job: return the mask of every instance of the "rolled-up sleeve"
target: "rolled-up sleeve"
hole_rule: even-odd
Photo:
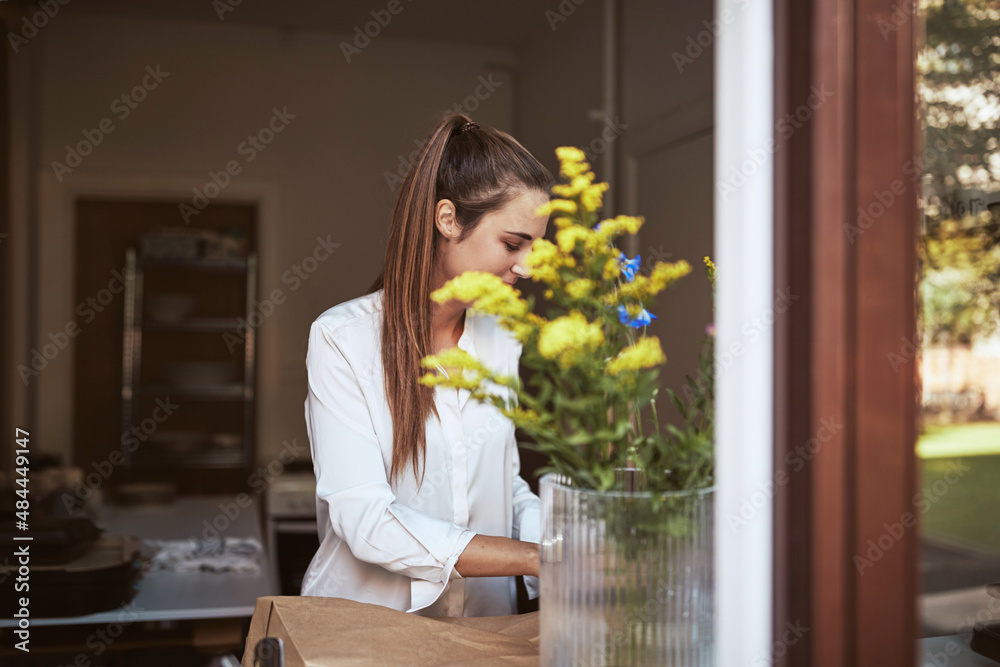
[[[386,569],[436,586],[420,585],[421,593],[409,611],[415,611],[433,603],[453,578],[460,578],[454,564],[476,533],[454,523],[427,515],[397,502],[390,486],[368,403],[358,376],[334,334],[317,321],[311,328],[307,356],[308,388],[306,415],[317,482],[317,496],[329,509],[330,529],[346,543],[355,558],[382,566]]]
[[[532,492],[529,485],[520,475],[520,462],[516,439],[513,443],[513,517],[512,535],[514,539],[539,544],[541,537],[540,504],[539,497]],[[524,579],[529,599],[536,599],[539,593],[538,578],[525,575]],[[516,435],[512,434],[510,438],[514,439]]]

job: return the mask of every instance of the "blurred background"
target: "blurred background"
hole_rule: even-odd
[[[923,543],[924,633],[929,636],[949,634],[970,617],[975,618],[988,599],[981,585],[1000,580],[1000,421],[1000,195],[1000,4],[994,0],[961,2],[923,0],[920,4],[925,24],[924,45],[917,57],[918,91],[924,138],[924,153],[911,164],[912,176],[924,179],[923,227],[917,254],[920,259],[918,341],[903,341],[887,358],[896,369],[916,363],[920,379],[923,422],[917,448],[923,471],[914,503],[922,515]]]

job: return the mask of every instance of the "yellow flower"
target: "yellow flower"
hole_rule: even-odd
[[[619,286],[619,298],[643,300],[658,293],[681,278],[690,273],[691,267],[685,260],[674,263],[657,262],[652,271],[648,277],[640,275],[635,276],[634,280]]]
[[[545,239],[536,239],[533,243],[531,251],[525,261],[525,265],[528,269],[533,280],[545,282],[549,284],[557,284],[561,282],[558,271],[562,267],[575,267],[575,261],[572,256],[562,253],[556,245]]]
[[[560,147],[556,149],[556,154],[560,162],[560,174],[564,177],[571,179],[584,174],[589,170],[590,166],[585,160],[586,156],[581,150],[575,147]]]
[[[539,207],[535,213],[537,216],[548,217],[554,212],[566,213],[571,214],[576,213],[577,209],[576,203],[572,201],[564,199],[554,199]]]
[[[612,249],[609,244],[601,234],[584,225],[574,224],[558,228],[556,235],[556,242],[561,252],[566,253],[575,253],[577,242],[582,240],[585,251],[592,254],[601,253],[610,254]]]
[[[686,261],[682,260],[672,263],[658,262],[654,267],[649,276],[650,281],[654,294],[659,292],[678,280],[691,272],[691,267]]]
[[[450,280],[443,286],[431,294],[431,299],[439,303],[445,303],[452,299],[465,302],[473,302],[473,309],[486,314],[516,318],[523,317],[528,310],[528,305],[520,296],[520,291],[508,285],[499,277],[490,273],[475,271],[468,271]]]
[[[433,387],[440,385],[446,387],[456,389],[465,389],[471,392],[476,391],[481,385],[482,379],[478,377],[460,373],[449,374],[447,377],[441,374],[427,373],[418,380],[422,384],[426,386]]]
[[[647,336],[642,338],[633,345],[624,349],[606,365],[605,373],[609,375],[617,375],[624,371],[636,371],[653,367],[666,362],[666,357],[663,352],[658,338],[654,336]]]
[[[703,260],[706,268],[706,272],[710,281],[710,283],[713,289],[715,288],[716,280],[718,271],[716,266],[709,256],[705,256]]]
[[[597,211],[602,207],[603,201],[603,194],[608,188],[608,183],[600,183],[586,187],[580,194],[580,202],[585,211]]]
[[[582,313],[573,310],[569,315],[560,317],[547,323],[541,329],[538,342],[538,349],[541,356],[547,359],[557,359],[561,368],[568,368],[577,362],[581,357],[599,347],[605,340],[600,324],[588,322]]]
[[[557,147],[555,151],[557,158],[561,161],[580,162],[584,161],[586,157],[582,150],[576,147],[569,146]]]
[[[632,234],[636,234],[642,226],[645,220],[642,217],[620,215],[612,219],[602,220],[599,228],[596,232],[605,242],[609,242],[624,233]]]
[[[591,185],[596,175],[592,172],[586,172],[572,177],[569,184],[559,184],[552,186],[551,190],[553,193],[565,198],[569,198],[574,197],[586,191],[590,188],[595,186]]]
[[[574,251],[576,246],[576,241],[586,241],[593,235],[593,231],[583,226],[575,225],[574,226],[566,227],[557,231],[556,235],[556,242],[560,251],[564,253],[570,253]]]
[[[568,282],[565,289],[568,295],[575,299],[582,299],[587,297],[592,293],[596,286],[595,282],[588,279],[581,278]]]
[[[560,167],[560,173],[563,177],[572,178],[587,173],[591,166],[586,162],[563,162]]]
[[[421,366],[427,368],[433,368],[440,364],[447,372],[454,370],[470,370],[479,373],[487,372],[485,368],[480,361],[467,352],[457,347],[444,350],[436,355],[428,355],[421,360]]]
[[[420,383],[430,387],[441,385],[452,388],[466,389],[472,392],[480,389],[484,381],[490,377],[490,371],[479,360],[460,348],[455,347],[443,351],[436,355],[425,356],[420,362],[422,367],[435,369],[439,366],[444,369],[444,373],[428,373],[419,379]]]
[[[548,320],[528,311],[524,318],[501,318],[501,325],[513,333],[515,338],[524,343],[528,341]]]
[[[533,410],[527,408],[523,408],[519,405],[511,409],[502,409],[501,412],[519,427],[538,424],[540,421],[540,416]]]
[[[602,272],[602,278],[606,281],[612,280],[618,277],[621,273],[621,268],[620,263],[617,258],[608,258],[605,263]]]

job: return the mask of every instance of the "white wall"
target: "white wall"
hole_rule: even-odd
[[[558,163],[554,154],[555,148],[563,145],[586,146],[601,133],[601,122],[590,118],[588,112],[600,110],[602,103],[602,56],[601,29],[602,9],[601,2],[592,0],[579,6],[569,2],[562,4],[576,9],[563,20],[545,21],[546,26],[518,51],[518,85],[519,96],[516,123],[517,137],[554,175],[558,175]],[[608,179],[595,162],[598,180]],[[559,3],[552,2],[553,12]]]
[[[48,197],[59,199],[59,188],[78,192],[81,183],[126,177],[160,191],[180,182],[203,183],[231,159],[244,165],[231,190],[276,192],[275,225],[260,231],[260,295],[281,287],[289,299],[259,328],[258,450],[263,461],[273,457],[289,437],[306,443],[302,404],[305,394],[305,344],[309,323],[326,308],[363,293],[381,268],[392,193],[383,174],[398,167],[398,155],[407,155],[446,109],[469,100],[473,117],[506,130],[512,120],[511,53],[480,48],[378,39],[347,63],[338,45],[345,35],[301,32],[287,36],[278,30],[223,24],[123,19],[63,14],[49,24],[29,46],[41,49],[42,77],[29,83],[43,87],[40,118],[42,175],[52,184],[51,161],[65,159],[65,144],[74,144],[109,116],[116,127]],[[43,201],[43,223],[39,343],[73,317],[73,227],[71,219]],[[38,442],[68,454],[72,445],[72,354],[61,354],[38,378]],[[297,116],[250,165],[236,150],[240,142],[267,125],[275,106]],[[313,252],[317,236],[327,236],[341,248],[293,293],[281,274]],[[124,121],[110,109],[113,99],[142,82],[147,65],[170,73]],[[482,102],[469,97],[491,72],[500,86]]]

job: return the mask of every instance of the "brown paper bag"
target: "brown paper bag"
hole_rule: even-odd
[[[404,667],[442,666],[472,664],[490,666],[537,666],[539,633],[538,612],[518,616],[438,619],[409,614],[380,606],[336,598],[287,596],[258,598],[245,646],[242,667],[253,667],[254,648],[263,637],[277,637],[284,641],[286,667],[311,667],[377,665]]]

